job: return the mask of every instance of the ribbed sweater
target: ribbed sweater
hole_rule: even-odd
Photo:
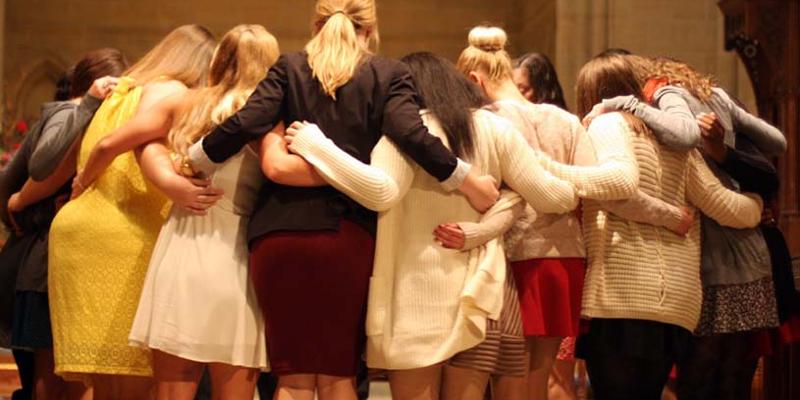
[[[700,264],[699,222],[695,224],[685,239],[662,227],[626,220],[603,209],[603,201],[585,200],[583,207],[583,225],[588,256],[588,269],[584,288],[582,314],[591,318],[623,318],[651,320],[680,326],[693,332],[699,319],[702,296],[699,268]],[[636,159],[639,175],[638,187],[643,193],[675,206],[694,205],[723,225],[740,228],[756,226],[760,219],[762,204],[758,196],[738,194],[725,188],[708,168],[698,152],[675,152],[660,146],[651,133],[634,133],[619,113],[612,113],[596,118],[589,130],[591,138],[596,143],[611,141],[621,146],[614,151],[621,151]],[[598,152],[598,159],[605,157]]]
[[[497,318],[501,309],[505,271],[505,258],[498,238],[503,231],[494,232],[494,239],[468,252],[444,249],[433,241],[432,232],[439,223],[462,221],[481,222],[481,215],[472,209],[464,197],[444,191],[439,183],[406,157],[388,138],[382,138],[372,153],[371,166],[363,164],[340,149],[328,139],[305,129],[293,139],[290,149],[306,158],[336,188],[367,207],[379,211],[374,270],[370,285],[366,329],[368,338],[367,363],[372,368],[403,369],[424,367],[446,360],[458,352],[475,346],[484,339],[486,318]],[[557,179],[542,169],[537,155],[509,122],[487,111],[479,110],[474,113],[475,129],[475,153],[470,161],[480,174],[489,174],[521,194],[534,208],[544,212],[568,212],[576,206],[577,200],[571,184]],[[503,197],[484,218],[488,219],[513,207],[514,193]],[[445,136],[433,117],[426,114],[423,118],[430,131],[444,140]]]
[[[555,106],[548,104],[536,104],[525,101],[501,100],[493,103],[490,110],[502,117],[508,119],[523,136],[531,147],[546,154],[555,161],[566,164],[574,164],[579,140],[587,140],[585,131],[577,117]],[[541,258],[586,257],[579,220],[575,213],[552,214],[538,213],[531,207],[527,206],[524,213],[506,234],[504,243],[508,259],[512,261],[518,261]]]

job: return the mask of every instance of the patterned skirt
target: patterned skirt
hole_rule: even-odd
[[[523,376],[527,374],[528,368],[525,338],[523,334],[522,320],[518,295],[514,277],[509,268],[504,289],[504,302],[499,320],[487,319],[486,336],[484,341],[472,348],[461,352],[455,355],[449,360],[449,364],[456,367],[471,369],[487,373],[491,375]]]
[[[779,325],[776,300],[772,278],[769,277],[743,284],[706,286],[703,289],[703,302],[700,320],[694,334],[701,336],[706,336],[716,334],[740,332],[776,327]]]

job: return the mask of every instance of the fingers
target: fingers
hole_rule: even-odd
[[[436,239],[443,247],[453,249],[460,249],[464,247],[465,237],[463,230],[456,224],[440,224],[434,231],[434,235]]]
[[[194,186],[205,188],[210,187],[211,183],[211,179],[191,178],[187,178]]]

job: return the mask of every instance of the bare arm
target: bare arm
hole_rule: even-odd
[[[203,215],[206,209],[213,205],[225,193],[221,190],[210,187],[210,181],[201,179],[187,178],[177,173],[169,150],[165,143],[160,140],[146,144],[136,153],[138,162],[144,176],[157,187],[178,206],[194,214]]]
[[[328,183],[317,171],[313,166],[300,156],[289,153],[288,146],[283,136],[283,124],[281,124],[272,131],[266,135],[261,140],[259,153],[262,172],[273,182],[289,186],[306,187],[326,186]]]
[[[79,196],[83,190],[92,184],[113,161],[118,155],[131,151],[144,144],[154,140],[166,137],[171,127],[174,112],[183,99],[182,95],[187,90],[184,86],[171,82],[150,84],[143,93],[135,116],[124,125],[100,140],[92,150],[84,167],[75,179],[73,186],[73,197]]]

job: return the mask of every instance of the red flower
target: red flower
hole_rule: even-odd
[[[27,123],[23,120],[18,120],[15,125],[15,130],[20,133],[23,134],[27,132],[29,128]]]

